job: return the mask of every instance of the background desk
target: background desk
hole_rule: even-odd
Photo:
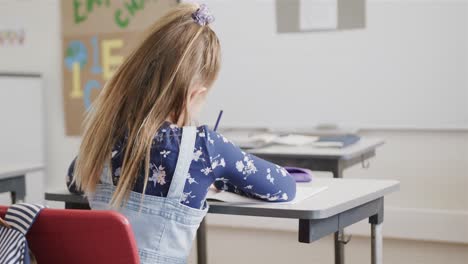
[[[327,171],[332,172],[334,178],[342,178],[345,169],[358,164],[366,165],[367,160],[376,155],[376,148],[384,144],[384,140],[376,138],[362,138],[359,142],[345,148],[325,148],[313,147],[312,145],[296,147],[277,145],[268,147],[249,150],[248,152],[277,164],[284,166],[294,166],[308,168],[315,171]]]
[[[299,242],[310,243],[368,217],[372,227],[372,264],[382,264],[382,239],[381,226],[383,222],[384,196],[399,189],[398,181],[380,180],[340,179],[323,179],[317,178],[311,183],[305,183],[305,185],[312,184],[316,186],[329,186],[326,190],[297,204],[265,203],[258,204],[210,203],[209,213],[241,215],[299,219],[298,230]],[[76,205],[80,208],[89,208],[86,199],[81,196],[72,194],[65,189],[46,193],[46,200],[66,202],[66,208],[72,208]]]
[[[0,164],[0,193],[7,192],[11,192],[11,197],[12,203],[16,203],[18,201],[25,201],[26,190],[25,175],[28,173],[43,169],[43,165],[39,164]]]

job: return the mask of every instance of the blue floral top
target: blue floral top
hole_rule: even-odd
[[[192,163],[187,178],[181,203],[194,208],[203,208],[208,190],[212,184],[219,189],[237,193],[246,196],[272,202],[281,201],[289,201],[294,199],[296,190],[295,181],[284,168],[244,152],[221,134],[211,130],[206,126],[199,126],[197,130],[197,134]],[[183,128],[165,121],[154,139],[150,157],[150,173],[145,194],[150,195],[165,197],[168,192],[172,176],[175,170]],[[112,153],[112,175],[114,185],[118,184],[123,159],[125,139],[116,144]],[[72,192],[78,192],[72,183],[75,160],[73,161],[69,169],[67,180],[67,185]],[[135,184],[133,191],[142,192],[144,184],[144,174],[143,169]]]

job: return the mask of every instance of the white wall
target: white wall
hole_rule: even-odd
[[[368,171],[354,168],[346,173],[346,177],[386,178],[399,179],[402,183],[401,191],[388,198],[387,220],[384,229],[387,234],[397,237],[413,236],[433,240],[466,241],[467,226],[460,225],[461,235],[456,232],[454,222],[466,223],[468,208],[468,132],[429,131],[419,130],[367,130],[363,134],[387,138],[387,144],[379,150]],[[21,50],[0,48],[0,71],[30,71],[43,73],[45,81],[47,124],[47,170],[48,188],[63,187],[65,174],[69,163],[78,150],[79,138],[65,137],[62,100],[60,28],[58,0],[27,1],[0,0],[0,24],[8,19],[27,27],[27,42],[31,40],[31,45]],[[270,116],[271,109],[279,105],[257,98],[240,102],[231,100],[239,94],[248,94],[254,89],[266,89],[261,79],[254,83],[238,81],[228,89],[223,84],[229,84],[221,79],[213,93],[202,120],[212,123],[220,107],[226,110],[222,124],[254,124],[280,126],[309,126],[304,116],[278,113]],[[240,232],[222,226],[212,230],[216,234],[209,237],[209,244],[216,246],[229,245],[233,247],[241,243],[245,257],[254,255],[253,249],[261,243],[263,249],[270,248],[269,263],[281,263],[286,253],[281,251],[281,247],[292,249],[301,263],[306,263],[311,252],[296,242],[295,235],[290,231],[280,233],[270,230],[259,231],[253,238],[250,231]],[[443,259],[450,259],[446,263],[465,263],[467,245],[459,245],[392,240],[392,256],[387,256],[387,263],[441,263]],[[414,16],[409,15],[403,0],[369,0],[369,22],[373,26],[390,27],[397,22],[403,31],[427,18],[427,14],[416,12]],[[323,77],[314,82],[314,89],[329,89],[330,81],[339,87],[335,78],[339,79],[333,69],[336,60],[332,60],[318,69]],[[310,247],[328,249],[314,251],[318,259],[331,260],[331,243],[326,241]],[[468,9],[468,1],[428,0],[408,1],[422,6],[435,3],[445,9],[445,3],[466,3],[459,8]],[[367,257],[367,252],[362,245],[367,240],[362,240],[353,247],[353,260],[347,263],[362,263],[361,255]],[[319,113],[307,114],[314,122],[329,121],[326,117],[334,113],[331,107]],[[269,98],[288,98],[288,89],[268,89]],[[395,51],[387,54],[384,50],[375,61],[376,67],[391,59]],[[236,76],[242,81],[243,72],[231,72],[229,67],[223,67],[221,78]],[[444,80],[448,83],[458,85],[467,90],[466,77],[457,75],[457,80]],[[372,31],[379,35],[381,45],[395,42],[376,28]],[[313,98],[315,92],[307,87],[295,92],[305,98]],[[223,262],[224,252],[220,250],[210,251],[210,258]],[[441,50],[450,50],[454,43],[439,41]],[[283,110],[295,110],[297,106],[295,99],[293,104],[282,105]],[[376,78],[372,72],[362,71],[362,78]],[[222,42],[224,50],[237,48],[231,44]],[[320,47],[323,55],[331,52],[327,45]],[[437,63],[444,57],[435,57],[426,63]],[[352,51],[340,51],[341,56],[351,56]],[[400,43],[393,49],[406,49],[405,43]],[[466,52],[464,57],[459,57],[460,63],[467,63]],[[340,85],[350,91],[355,87],[348,85]],[[224,243],[226,239],[236,241],[233,245]],[[400,74],[403,82],[411,76]],[[368,229],[355,230],[359,235]],[[405,254],[413,256],[409,258],[399,258]],[[242,32],[247,37],[255,33]],[[439,229],[433,230],[435,220]],[[335,35],[340,38],[338,33],[322,33]],[[240,221],[248,226],[252,223]],[[359,62],[353,66],[359,69]],[[256,70],[246,66],[246,70]],[[398,99],[394,103],[398,109]]]
[[[276,33],[274,0],[240,1],[207,0],[217,19],[214,25],[221,40],[223,52],[223,68],[210,106],[226,109],[224,123],[236,125],[282,125],[286,126],[311,125],[322,122],[364,127],[468,127],[468,74],[468,1],[433,0],[427,1],[415,0],[395,1],[369,0],[366,30],[281,34]],[[216,115],[217,111],[208,111],[212,115]],[[228,97],[232,100],[220,100]]]
[[[46,161],[46,173],[49,188],[62,187],[69,163],[77,150],[79,142],[79,138],[66,137],[64,131],[64,121],[62,93],[61,64],[61,44],[59,0],[46,0],[38,1],[28,0],[22,1],[0,0],[0,25],[24,27],[26,31],[26,37],[24,47],[15,47],[11,48],[5,47],[0,47],[0,71],[17,72],[37,72],[42,74],[44,78],[44,89],[46,101],[45,109],[46,113],[47,148]]]

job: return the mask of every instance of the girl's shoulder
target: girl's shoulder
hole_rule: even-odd
[[[164,122],[155,136],[153,144],[157,145],[179,145],[181,140],[184,128],[172,123]],[[201,125],[196,127],[196,145],[200,146],[203,145],[214,145],[219,139],[224,138],[222,135],[211,129],[206,125]]]
[[[229,144],[234,144],[230,141],[220,133],[216,131],[213,130],[206,125],[202,125],[197,127],[197,140],[205,141],[204,142],[208,145],[206,146],[211,146],[219,144],[224,144],[228,143]]]

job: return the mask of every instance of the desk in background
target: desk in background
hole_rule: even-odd
[[[11,192],[11,197],[12,203],[16,203],[18,201],[24,201],[26,194],[26,187],[25,178],[26,174],[32,172],[37,171],[43,169],[43,165],[39,164],[0,164],[0,193],[7,192]]]
[[[345,169],[358,164],[363,164],[365,168],[368,160],[376,155],[376,148],[381,146],[385,143],[382,139],[362,137],[361,140],[354,144],[344,148],[331,148],[315,147],[312,145],[300,146],[296,147],[280,145],[275,145],[263,148],[254,149],[247,151],[255,155],[280,165],[285,166],[292,166],[308,168],[314,171],[327,171],[332,172],[334,178],[342,178]]]

